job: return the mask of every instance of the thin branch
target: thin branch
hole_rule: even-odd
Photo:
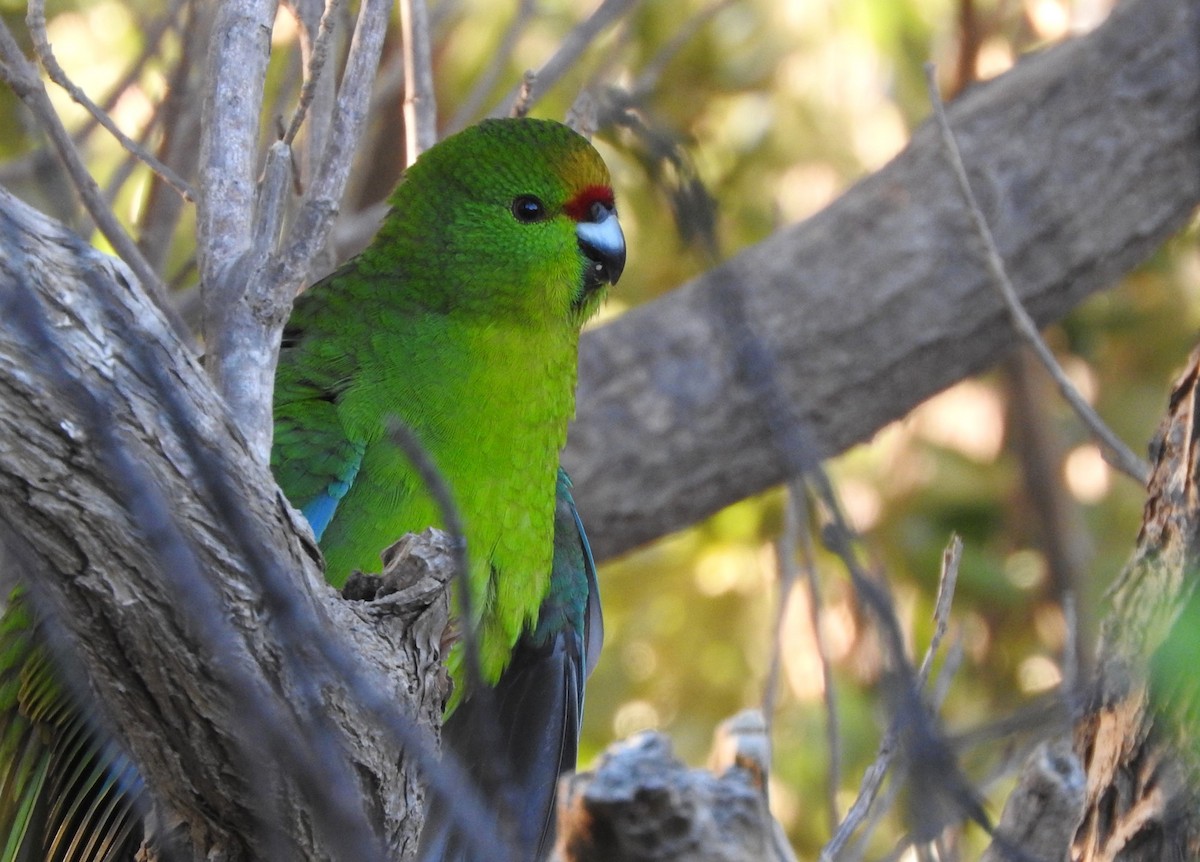
[[[492,92],[506,67],[512,61],[518,40],[533,19],[537,0],[519,0],[518,8],[501,37],[486,69],[479,75],[466,98],[461,101],[459,107],[446,125],[445,131],[448,136],[465,128],[477,115]]]
[[[256,260],[266,260],[276,246],[280,232],[287,201],[290,182],[292,175],[292,148],[283,140],[278,140],[269,148],[259,184],[259,191],[255,204],[255,213],[249,259]]]
[[[947,157],[972,220],[977,236],[983,244],[988,268],[992,276],[991,281],[1003,299],[1015,328],[1031,347],[1054,380],[1062,395],[1100,444],[1106,461],[1144,486],[1150,478],[1150,465],[1131,451],[1103,421],[1083,398],[1059,365],[1041,336],[1035,323],[1025,310],[1009,278],[987,222],[973,192],[953,131],[950,127],[936,81],[936,66],[927,62],[925,69],[929,96]]]
[[[352,157],[366,119],[373,82],[391,9],[389,0],[367,0],[361,7],[342,79],[332,130],[304,203],[273,266],[271,282],[277,284],[294,284],[307,275],[308,262],[324,243],[350,172]]]
[[[312,40],[311,47],[305,67],[305,78],[295,112],[282,139],[285,144],[291,146],[300,130],[315,96],[317,87],[328,59],[330,45],[335,27],[334,16],[343,0],[327,0],[321,15],[316,38]],[[307,34],[307,29],[302,23],[301,32]]]
[[[437,141],[437,112],[433,81],[428,13],[425,0],[399,0],[403,44],[405,79],[405,97],[403,107],[406,142],[406,164],[411,165],[418,156]]]
[[[937,714],[948,695],[951,683],[961,664],[965,654],[962,637],[955,637],[950,640],[946,650],[946,656],[933,681],[928,698],[931,710]],[[932,644],[930,650],[926,655],[932,655]]]
[[[1065,636],[1062,660],[1062,679],[1060,690],[1069,714],[1074,720],[1082,716],[1085,705],[1085,699],[1081,684],[1082,679],[1079,653],[1077,604],[1074,592],[1067,592],[1062,595],[1061,604],[1065,626]]]
[[[537,80],[537,73],[532,70],[526,70],[518,87],[509,112],[509,116],[517,118],[526,116],[532,105],[534,88]]]
[[[214,11],[206,4],[190,3],[179,31],[179,56],[167,76],[165,97],[156,105],[151,124],[162,130],[157,146],[159,158],[185,176],[194,176],[198,158],[196,143],[199,134],[202,100],[196,96],[202,86],[203,58],[207,53]],[[170,277],[164,272],[171,243],[184,210],[184,202],[156,175],[152,175],[139,216],[139,248],[157,271],[163,271],[176,308],[181,307],[176,294],[181,271]],[[180,270],[185,272],[195,270],[193,265]],[[199,332],[201,324],[197,319],[194,329]]]
[[[29,0],[26,19],[35,52],[50,78],[67,92],[74,101],[86,109],[93,118],[121,143],[123,147],[161,177],[179,194],[186,200],[195,201],[195,193],[187,181],[119,129],[108,114],[97,105],[69,77],[58,62],[49,41],[45,15],[44,0]]]
[[[107,114],[125,93],[141,76],[150,60],[156,56],[163,37],[176,24],[179,13],[185,6],[184,0],[173,0],[170,9],[143,27],[142,36],[144,43],[141,51],[121,78],[101,101],[100,110]],[[53,158],[44,148],[38,148],[24,157],[7,161],[0,169],[0,184],[33,177],[43,164]],[[95,117],[89,115],[88,119],[70,135],[75,146],[81,146],[100,124]]]
[[[799,575],[803,576],[808,593],[809,619],[821,668],[828,762],[826,792],[831,832],[840,820],[837,797],[841,782],[841,745],[837,692],[822,622],[822,599],[815,563],[816,557],[810,531],[806,490],[801,482],[793,482],[788,484],[783,531],[777,544],[780,578],[778,602],[771,655],[762,708],[767,734],[771,734],[782,661],[784,626],[790,599],[798,578],[796,555],[800,553]]]
[[[641,72],[628,89],[632,98],[636,100],[644,97],[655,89],[667,67],[684,47],[720,12],[734,4],[737,0],[716,0],[694,14],[679,26],[669,41],[665,44],[644,64]]]
[[[642,0],[604,0],[593,13],[569,32],[553,56],[536,72],[525,107],[532,105],[564,75],[579,59],[588,46],[611,24],[632,10]],[[490,116],[496,117],[508,115],[511,107],[517,101],[522,85],[517,85],[490,111]]]
[[[838,858],[855,832],[873,817],[872,809],[899,749],[899,735],[897,727],[893,724],[881,740],[876,759],[865,772],[856,797],[845,817],[828,843],[822,848],[819,858],[820,862],[829,862]],[[940,647],[947,629],[949,612],[957,579],[962,550],[962,542],[958,536],[953,536],[944,552],[937,600],[935,606],[935,631],[922,659],[918,675],[919,683],[923,688],[927,680],[935,653]],[[940,692],[932,699],[935,705],[944,694]]]
[[[119,163],[110,175],[103,190],[104,197],[109,206],[113,207],[117,198],[141,161],[138,155],[127,149]],[[145,148],[147,142],[153,134],[160,119],[160,112],[156,109],[150,116],[139,132],[136,144],[140,147]],[[177,191],[172,187],[172,192],[178,196]]]
[[[789,486],[785,504],[783,529],[775,545],[778,569],[779,591],[776,603],[776,610],[768,669],[765,681],[761,707],[764,720],[770,728],[777,703],[779,682],[782,666],[783,640],[789,599],[797,578],[796,557],[804,530],[806,517],[802,514],[807,508],[803,500],[797,500]],[[811,542],[804,536],[806,545]],[[809,558],[806,553],[805,565]]]
[[[958,535],[952,535],[950,542],[944,550],[934,613],[935,629],[918,672],[919,683],[923,687],[927,682],[934,658],[948,629],[950,612],[955,591],[964,544]]]
[[[884,737],[880,744],[875,761],[866,769],[856,797],[842,822],[834,834],[821,850],[818,858],[820,862],[832,862],[837,859],[856,830],[867,820],[874,802],[890,768],[896,754],[896,740],[890,731]]]
[[[189,340],[186,326],[170,304],[163,284],[105,202],[98,185],[83,162],[55,111],[35,67],[24,56],[6,25],[0,20],[0,75],[30,109],[50,138],[83,203],[99,229],[154,299],[157,306],[185,342]]]

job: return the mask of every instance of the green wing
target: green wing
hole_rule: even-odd
[[[340,503],[356,477],[365,453],[365,442],[350,439],[338,413],[338,402],[357,370],[355,333],[344,328],[353,317],[346,303],[355,279],[353,271],[345,267],[305,292],[298,300],[283,335],[274,396],[274,441],[271,466],[273,473],[290,502],[304,513],[319,541]]]
[[[65,689],[30,612],[22,590],[16,590],[0,620],[0,837],[0,862],[110,862],[131,859],[142,841],[141,812],[144,787],[130,761],[102,734],[97,732]]]
[[[558,777],[575,768],[586,679],[597,662],[604,635],[595,565],[570,489],[569,477],[559,469],[550,591],[540,607],[537,626],[521,635],[511,660],[488,698],[466,698],[451,715],[443,727],[443,748],[453,751],[487,800],[505,800],[517,859],[544,860],[554,844],[555,808]],[[418,862],[480,862],[454,820],[451,805],[431,804],[420,841]],[[506,787],[493,786],[495,776],[504,776]],[[485,747],[485,741],[495,740],[500,750]],[[483,722],[492,724],[491,733],[482,731]],[[497,757],[505,761],[500,770],[494,767]]]

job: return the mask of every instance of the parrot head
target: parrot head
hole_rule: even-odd
[[[450,313],[478,313],[531,325],[564,324],[576,330],[598,308],[607,287],[619,279],[625,263],[625,240],[617,216],[609,173],[598,153],[586,139],[559,122],[529,118],[487,120],[440,142],[417,158],[389,202],[402,218],[393,225],[402,232],[394,240],[409,246],[408,258],[420,265],[423,299]]]

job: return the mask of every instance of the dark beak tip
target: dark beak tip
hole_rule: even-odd
[[[610,285],[615,285],[619,280],[623,272],[626,261],[626,253],[624,247],[617,253],[608,255],[606,260],[602,265],[604,268],[604,275]]]

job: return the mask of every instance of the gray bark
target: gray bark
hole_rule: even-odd
[[[206,93],[200,163],[201,195],[198,205],[198,257],[204,306],[209,372],[247,438],[252,453],[265,463],[269,458],[272,435],[271,397],[280,334],[293,300],[327,238],[350,172],[353,152],[363,127],[391,8],[390,0],[369,0],[361,6],[333,111],[327,136],[307,192],[287,230],[283,231],[285,196],[291,180],[291,152],[287,141],[277,141],[271,148],[259,182],[259,123],[264,75],[270,52],[270,35],[276,2],[241,3],[223,2],[217,14],[207,68],[209,85]],[[310,74],[334,75],[333,62],[308,70]]]
[[[776,405],[765,405],[756,375],[736,360],[738,332],[721,291],[732,291],[744,305],[749,328],[773,353],[779,400],[805,424],[819,455],[830,456],[864,440],[942,388],[993,363],[1016,343],[934,129],[927,122],[895,161],[865,179],[817,216],[781,231],[653,304],[638,308],[583,338],[578,408],[565,459],[596,555],[607,559],[787,479],[790,458],[772,444]],[[1141,0],[1123,5],[1098,31],[1023,60],[1009,73],[970,90],[948,108],[975,189],[1015,285],[1039,325],[1059,320],[1091,293],[1111,286],[1185,224],[1200,199],[1200,4],[1193,0]]]
[[[439,643],[448,614],[443,581],[424,576],[403,596],[372,604],[344,602],[324,581],[310,531],[281,496],[266,466],[252,456],[210,381],[124,267],[0,191],[0,404],[0,539],[8,552],[8,571],[19,568],[39,608],[52,620],[62,651],[87,671],[85,693],[129,751],[187,841],[212,859],[319,858],[395,858],[414,847],[421,793],[411,755],[423,750],[411,744],[402,758],[394,725],[411,727],[430,755],[442,697]],[[208,486],[213,480],[227,484],[231,503]],[[262,824],[280,825],[283,838]]]
[[[673,757],[668,740],[660,734],[646,733],[609,748],[593,770],[566,778],[560,795],[559,832],[555,858],[561,862],[762,862],[781,862],[792,857],[778,855],[773,845],[776,828],[768,810],[765,789],[757,780],[764,776],[734,764],[717,775],[706,770],[690,770]]]

